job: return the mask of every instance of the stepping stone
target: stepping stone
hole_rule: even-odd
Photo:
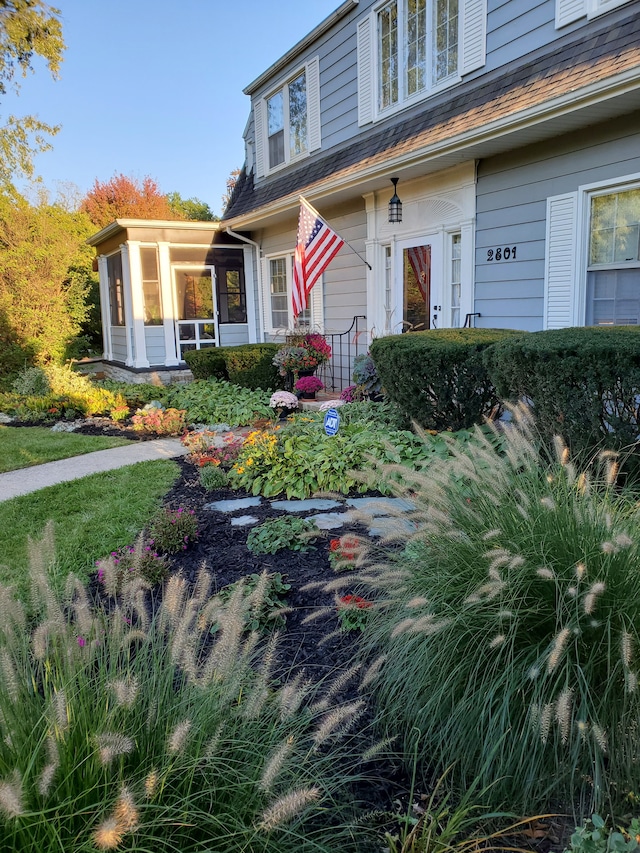
[[[401,532],[411,535],[416,531],[417,526],[413,523],[403,518],[382,516],[376,518],[376,524],[371,525],[368,532],[370,537],[382,537],[393,533],[397,534]]]
[[[203,507],[206,510],[212,510],[227,513],[231,513],[260,505],[262,501],[261,496],[238,499],[230,499],[217,501],[207,504]]]
[[[414,505],[410,502],[401,498],[371,497],[369,498],[354,498],[345,500],[347,505],[364,514],[374,517],[390,515],[415,509]]]
[[[350,518],[350,513],[323,513],[308,517],[315,525],[315,526],[322,530],[330,530],[342,527]]]
[[[258,523],[260,521],[257,517],[250,515],[243,515],[231,519],[230,526],[246,526]]]
[[[335,509],[341,506],[340,502],[328,499],[308,499],[304,500],[291,500],[275,501],[270,505],[275,509],[290,513],[311,511],[314,510],[326,510]]]

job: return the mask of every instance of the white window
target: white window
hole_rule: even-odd
[[[590,18],[595,17],[630,2],[630,0],[556,0],[556,28],[560,28],[583,18]]]
[[[271,335],[281,335],[294,326],[292,297],[293,267],[293,255],[288,255],[269,257],[264,261],[263,274],[265,331]],[[320,279],[312,289],[307,308],[298,315],[295,326],[305,326],[321,331],[323,310],[322,279]]]
[[[317,57],[254,103],[254,118],[256,142],[256,164],[258,176],[262,176],[305,157],[320,146],[319,79],[319,63]]]
[[[451,308],[450,325],[453,328],[460,328],[461,282],[461,270],[462,248],[461,233],[453,233],[451,237],[450,272],[450,304]]]
[[[589,250],[587,264],[586,325],[637,325],[640,321],[640,187],[617,192],[590,196]]]
[[[486,0],[387,0],[358,24],[358,88],[359,124],[364,124],[458,81],[462,76],[484,65],[486,34]]]
[[[545,281],[545,328],[558,328],[576,325],[640,325],[640,175],[620,180],[620,185],[593,185],[579,188],[577,192],[550,198],[547,203],[547,243]]]

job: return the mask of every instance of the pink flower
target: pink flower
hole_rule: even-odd
[[[77,637],[77,642],[79,646],[81,648],[85,647],[86,643],[86,641],[84,637],[80,636]]]

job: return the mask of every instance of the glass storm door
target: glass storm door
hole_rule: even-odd
[[[422,332],[428,329],[436,329],[441,325],[449,325],[439,321],[445,316],[442,310],[442,235],[435,236],[398,241],[395,255],[395,315],[403,321],[393,325],[405,332]]]
[[[218,332],[214,280],[212,267],[181,267],[174,269],[174,277],[176,304],[176,334],[180,360],[183,361],[185,351],[218,345]]]

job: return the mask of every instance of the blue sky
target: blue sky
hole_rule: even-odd
[[[164,192],[177,191],[185,198],[198,197],[219,214],[227,176],[244,162],[242,136],[251,103],[241,90],[340,5],[340,0],[314,0],[310,4],[295,0],[178,0],[47,0],[61,11],[66,50],[59,78],[55,83],[42,65],[36,63],[36,73],[23,80],[18,98],[7,94],[0,107],[3,116],[35,113],[42,121],[63,126],[52,140],[53,150],[37,157],[35,169],[53,195],[73,183],[84,194],[96,179],[107,181],[117,172],[140,179],[149,174]]]

